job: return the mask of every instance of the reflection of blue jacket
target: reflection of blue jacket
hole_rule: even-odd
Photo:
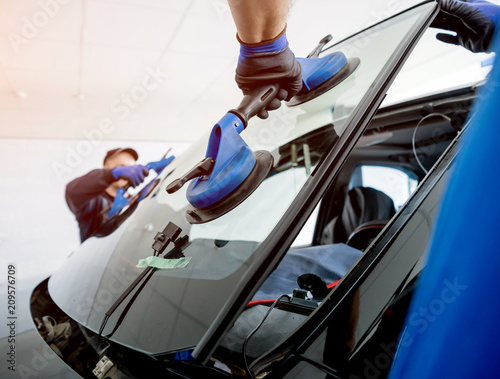
[[[472,113],[476,112],[463,141],[441,208],[435,229],[427,264],[423,272],[407,316],[406,324],[390,376],[391,379],[436,378],[498,378],[498,356],[500,349],[500,303],[499,299],[500,287],[499,273],[500,265],[500,251],[498,242],[500,205],[498,193],[500,186],[500,178],[498,166],[498,146],[500,139],[500,115],[498,108],[500,101],[500,65],[498,59],[500,48],[500,31],[493,45],[497,55],[497,61]]]
[[[66,201],[71,211],[75,216],[79,224],[81,242],[83,242],[94,234],[100,232],[107,219],[106,213],[113,203],[114,198],[107,194],[104,190],[108,187],[115,181],[110,169],[95,169],[85,175],[75,179],[66,185]]]

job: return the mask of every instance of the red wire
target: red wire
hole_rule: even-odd
[[[271,304],[277,300],[275,299],[272,299],[268,300],[258,300],[249,302],[246,307],[247,308],[257,305],[262,305]],[[328,284],[328,288],[330,289],[334,287],[339,283],[341,279],[338,280],[332,283]]]

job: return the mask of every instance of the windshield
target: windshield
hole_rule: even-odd
[[[186,186],[174,194],[169,194],[164,190],[168,184],[188,171],[204,157],[209,136],[201,139],[162,173],[158,187],[137,208],[135,212],[115,231],[106,237],[88,239],[50,280],[49,290],[55,302],[70,316],[97,333],[108,309],[143,270],[136,267],[140,259],[153,255],[152,247],[155,235],[171,221],[180,227],[187,243],[178,248],[174,258],[185,257],[190,259],[186,267],[156,271],[136,298],[123,322],[110,339],[119,343],[149,353],[169,352],[196,346],[210,326],[249,266],[258,258],[254,253],[261,243],[270,235],[294,200],[321,160],[340,139],[360,105],[372,101],[375,96],[374,83],[384,75],[388,75],[386,66],[411,32],[425,20],[435,4],[427,3],[390,19],[336,45],[327,47],[321,55],[342,51],[348,59],[359,58],[360,64],[348,78],[324,94],[306,103],[292,107],[283,106],[280,110],[273,112],[268,120],[252,119],[241,135],[253,150],[268,150],[274,157],[274,166],[269,176],[247,200],[226,215],[205,224],[192,225],[187,222],[185,214],[189,204],[186,198]],[[127,303],[127,299],[109,320],[104,334],[111,331]],[[312,49],[317,41],[310,41]]]

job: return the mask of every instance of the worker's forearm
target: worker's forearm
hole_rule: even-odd
[[[273,39],[281,33],[285,27],[286,23],[286,18],[288,14],[291,0],[228,0],[229,5],[235,22],[240,40],[247,44],[254,44]]]

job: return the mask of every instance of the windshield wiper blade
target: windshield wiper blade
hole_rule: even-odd
[[[129,302],[118,320],[113,330],[106,336],[107,338],[111,337],[120,325],[131,306],[141,291],[157,269],[149,266],[144,269],[144,270],[128,287],[108,310],[105,315],[100,327],[98,336],[101,338],[105,327],[110,317],[126,298],[144,278],[146,278]],[[174,242],[175,246],[173,250],[168,252],[165,257],[171,253],[177,251],[185,245],[187,241],[184,237],[176,241],[178,237],[181,233],[182,229],[170,221],[162,232],[158,232],[154,239],[152,247],[154,251],[154,255],[158,256],[163,253],[167,246],[172,242]]]

